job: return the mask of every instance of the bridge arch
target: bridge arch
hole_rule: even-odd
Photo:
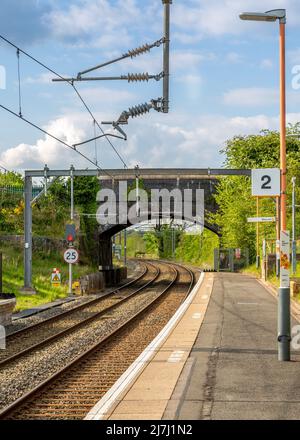
[[[133,222],[129,222],[121,224],[118,223],[114,225],[100,226],[99,229],[99,268],[102,270],[106,270],[111,269],[113,265],[112,246],[112,237],[130,227],[152,220],[159,220],[165,218],[171,218],[176,220],[176,216],[172,213],[159,213],[159,215],[152,215],[148,213],[146,215],[141,213],[140,217],[135,217]],[[203,222],[193,219],[185,218],[184,221],[188,221],[192,224],[197,224],[202,227],[214,233],[219,237],[221,236],[220,231],[214,226],[205,221]],[[177,218],[178,220],[182,220],[182,218]]]

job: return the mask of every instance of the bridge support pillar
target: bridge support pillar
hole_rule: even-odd
[[[112,254],[112,241],[110,236],[102,235],[101,235],[99,239],[99,270],[102,271],[109,270],[113,269]]]
[[[112,240],[110,236],[106,235],[101,235],[99,239],[99,270],[103,275],[106,286],[110,286],[115,284],[119,281],[116,278],[116,272],[113,267],[112,250]]]

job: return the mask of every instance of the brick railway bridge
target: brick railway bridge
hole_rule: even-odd
[[[109,169],[105,170],[95,169],[78,170],[73,167],[68,170],[50,170],[47,166],[42,170],[33,170],[25,171],[25,187],[24,196],[25,200],[24,231],[24,240],[25,244],[24,255],[24,289],[32,290],[32,178],[38,178],[89,176],[97,176],[99,180],[99,189],[109,188],[114,190],[118,202],[118,189],[120,181],[126,181],[129,188],[134,189],[137,175],[142,181],[144,190],[156,189],[160,190],[165,189],[169,190],[180,189],[183,193],[184,189],[192,189],[193,197],[192,204],[194,209],[196,202],[195,197],[196,189],[204,189],[204,221],[202,226],[220,235],[217,227],[209,222],[207,214],[216,212],[218,208],[213,196],[219,181],[223,176],[238,175],[251,176],[251,170],[241,169],[215,169],[185,168],[137,169]],[[108,270],[112,269],[112,236],[134,224],[147,220],[167,216],[173,218],[178,218],[174,209],[174,203],[170,203],[170,212],[166,213],[162,211],[161,204],[159,204],[159,212],[151,213],[151,204],[149,204],[148,213],[135,218],[134,223],[125,220],[124,224],[100,225],[98,233],[99,241],[99,270]],[[127,210],[131,207],[136,202],[128,202]]]
[[[137,177],[142,181],[144,190],[149,191],[154,189],[159,190],[167,189],[170,192],[178,188],[183,193],[185,189],[193,190],[192,207],[193,212],[195,213],[196,201],[196,190],[201,188],[204,192],[204,218],[200,224],[201,225],[218,235],[221,235],[217,226],[209,222],[209,213],[215,213],[218,208],[214,198],[214,194],[220,177],[228,175],[251,175],[251,170],[209,169],[139,169],[129,169],[107,170],[107,175],[105,171],[99,174],[100,187],[103,189],[113,189],[116,196],[117,206],[120,199],[119,188],[119,182],[126,181],[129,189],[134,189],[136,186],[136,179]],[[99,269],[106,270],[112,268],[112,237],[130,226],[152,219],[161,219],[166,216],[169,218],[175,218],[181,220],[188,220],[182,217],[183,209],[179,211],[180,215],[178,217],[175,207],[174,201],[171,200],[169,212],[163,212],[162,207],[162,203],[159,203],[159,212],[151,212],[152,206],[150,201],[147,212],[144,216],[142,211],[140,216],[131,219],[126,222],[99,226]],[[127,203],[127,209],[136,204],[136,201]],[[194,217],[190,221],[195,222]]]

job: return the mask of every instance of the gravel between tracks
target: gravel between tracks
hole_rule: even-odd
[[[67,310],[75,309],[80,305],[88,302],[95,298],[99,298],[105,294],[113,289],[113,287],[109,287],[96,294],[84,296],[80,296],[73,301],[65,303],[38,313],[29,317],[25,318],[21,318],[16,320],[10,325],[6,327],[6,334],[9,335],[12,333],[25,328],[33,324],[39,323],[44,320],[58,315]],[[127,280],[124,280],[124,283],[126,283],[137,277],[141,274],[143,270],[142,265],[139,263],[135,265],[130,264],[129,266],[130,268]]]
[[[133,361],[153,339],[170,319],[184,298],[189,284],[188,275],[182,268],[179,272],[179,282],[155,305],[149,311],[142,319],[132,323],[123,331],[107,343],[107,348],[103,347],[93,352],[58,378],[48,386],[31,401],[13,414],[11,418],[32,419],[82,419],[93,405],[105,394],[117,379],[129,366]]]
[[[147,294],[142,294],[129,300],[125,305],[121,306],[115,310],[111,318],[97,320],[91,323],[86,327],[80,329],[60,339],[55,342],[17,360],[10,365],[4,367],[0,373],[0,408],[4,407],[41,382],[84,351],[90,346],[98,341],[108,333],[137,312],[139,310],[157,296],[157,292],[151,288],[147,288]],[[172,276],[165,265],[161,265],[161,278],[170,280]]]
[[[11,337],[5,351],[0,351],[0,361],[4,360],[9,357],[47,339],[56,335],[60,332],[70,329],[72,332],[72,326],[79,324],[86,319],[88,319],[97,313],[102,312],[109,307],[116,304],[123,298],[131,295],[136,289],[141,287],[151,280],[151,278],[155,273],[155,268],[150,266],[149,266],[148,271],[143,277],[132,285],[127,287],[120,291],[120,295],[115,294],[104,297],[99,296],[97,301],[94,303],[87,302],[84,308],[75,308],[71,309],[72,313],[65,316],[58,315],[58,320],[47,322],[43,325],[37,328],[30,328],[21,333]],[[115,292],[119,292],[117,288]]]

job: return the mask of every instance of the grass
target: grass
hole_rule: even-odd
[[[241,273],[253,276],[257,278],[260,278],[261,276],[261,270],[256,268],[256,264],[254,264],[240,270]]]
[[[38,294],[28,296],[19,292],[23,285],[23,249],[16,246],[1,244],[1,250],[3,253],[3,293],[15,293],[17,301],[16,311],[18,311],[30,308],[53,301],[57,299],[66,297],[68,293],[68,267],[60,253],[52,253],[47,255],[36,252],[33,255],[33,285]],[[96,268],[86,265],[77,264],[73,266],[73,280],[77,279],[82,276],[95,271]],[[52,286],[50,281],[51,273],[54,267],[60,268],[62,276],[62,282],[61,286],[56,288]]]

